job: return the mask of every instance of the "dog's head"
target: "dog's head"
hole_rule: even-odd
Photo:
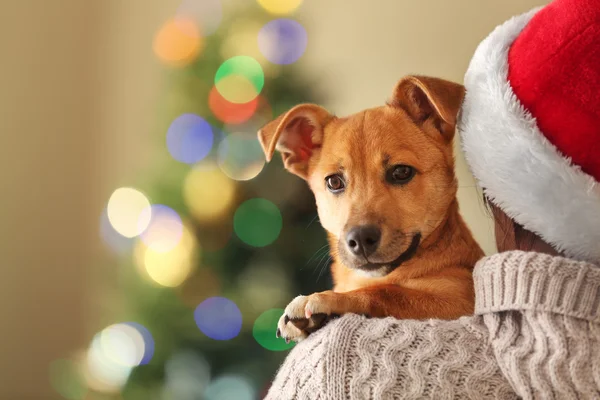
[[[454,172],[453,141],[456,119],[464,94],[462,85],[435,78],[415,76],[409,76],[398,82],[387,105],[363,111],[344,118],[338,118],[319,106],[312,104],[298,105],[265,126],[257,134],[269,162],[276,150],[281,152],[285,168],[307,181],[315,196],[320,220],[325,229],[337,240],[337,247],[331,250],[346,266],[379,275],[388,273],[411,256],[445,218],[456,195],[457,185]]]

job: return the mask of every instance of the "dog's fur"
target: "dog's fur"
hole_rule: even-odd
[[[332,273],[335,285],[333,290],[296,298],[289,304],[279,322],[277,333],[286,339],[299,341],[324,324],[332,316],[354,313],[377,317],[390,316],[407,319],[454,319],[474,312],[474,294],[472,276],[473,266],[483,253],[459,213],[456,196],[457,184],[454,171],[453,142],[456,119],[464,94],[463,85],[431,77],[409,76],[397,83],[391,99],[385,106],[369,109],[340,119],[319,106],[312,104],[298,105],[265,126],[257,134],[269,162],[276,149],[281,153],[286,169],[307,181],[315,196],[320,220],[327,231],[333,260]],[[354,226],[375,225],[381,233],[377,250],[368,256],[366,252],[356,255],[351,252],[347,234]],[[388,177],[389,170],[399,165],[411,166],[416,171],[413,178],[402,184],[390,184]],[[341,193],[333,193],[327,189],[326,178],[337,173],[346,185]]]

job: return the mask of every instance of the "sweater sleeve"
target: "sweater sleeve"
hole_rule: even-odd
[[[490,333],[490,340],[497,363],[517,394],[524,399],[600,399],[600,268],[591,264],[536,253],[510,252],[491,257],[479,263],[474,272],[476,295],[476,314],[481,316]]]
[[[356,315],[348,315],[335,320],[294,347],[280,368],[268,393],[266,400],[319,399],[418,399],[424,398],[447,399],[516,399],[516,395],[496,364],[493,352],[487,341],[489,334],[480,317],[467,317],[454,321],[423,321],[387,319],[369,319]]]

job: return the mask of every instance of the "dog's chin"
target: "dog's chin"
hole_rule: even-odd
[[[421,233],[416,233],[411,240],[409,245],[397,258],[390,262],[379,263],[375,262],[369,262],[358,264],[356,260],[345,264],[354,270],[359,274],[368,277],[382,277],[390,273],[414,256],[417,250],[421,240]]]

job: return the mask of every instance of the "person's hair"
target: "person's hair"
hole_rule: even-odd
[[[507,236],[511,233],[510,228],[512,228],[512,233],[514,237],[515,244],[519,249],[528,250],[532,248],[536,240],[541,240],[537,234],[526,229],[520,224],[513,219],[507,216],[511,221],[511,226],[504,226],[503,234]],[[493,208],[495,208],[499,211],[503,212],[499,207],[489,200],[485,194],[482,195],[485,208],[488,214],[496,221]]]

